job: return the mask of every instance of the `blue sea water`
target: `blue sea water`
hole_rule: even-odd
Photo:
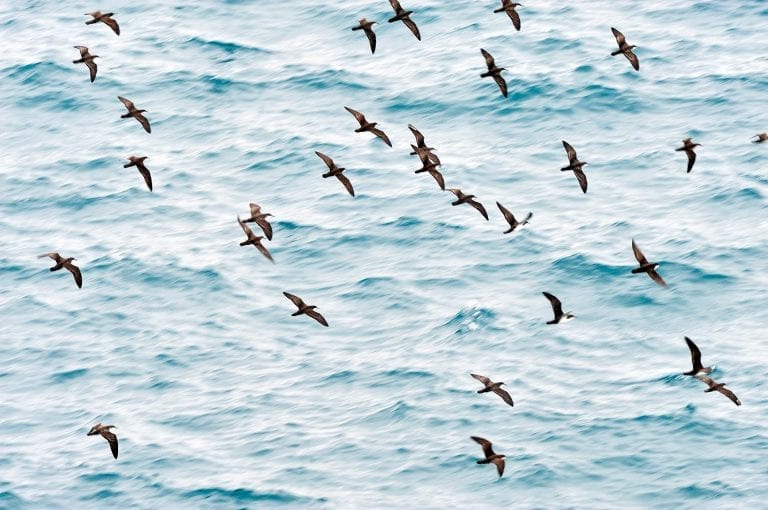
[[[768,492],[768,353],[766,295],[768,283],[768,145],[749,144],[750,136],[768,129],[768,56],[765,49],[768,3],[758,0],[524,2],[519,34],[493,1],[403,0],[424,35],[419,43],[402,24],[385,23],[392,11],[386,1],[155,1],[103,4],[38,0],[0,3],[0,173],[0,360],[0,508],[765,508]],[[492,215],[490,223],[437,187],[409,153],[411,122],[438,151],[447,184],[476,195]],[[250,201],[274,215],[273,264],[242,242],[236,216],[247,216]],[[742,400],[741,408],[682,373],[691,366],[683,335],[694,338],[714,371]],[[37,255],[53,250],[77,258],[86,282],[80,291],[65,271],[52,274]],[[572,174],[558,171],[567,162],[560,140],[568,140],[588,165],[589,192],[582,194]],[[486,436],[507,459],[506,475],[498,481],[493,466],[477,466],[481,450],[468,436]],[[643,275],[631,275],[633,237],[671,286],[665,290]],[[493,395],[479,395],[471,371],[504,381],[516,404],[510,409]],[[346,168],[358,196],[351,198],[336,179],[324,179],[318,149]],[[362,133],[343,106],[359,109],[389,134],[395,148]],[[479,48],[486,48],[506,70],[509,99],[487,78]],[[330,329],[294,312],[282,291],[301,295],[329,319]],[[113,460],[105,441],[85,435],[95,422],[116,424],[121,456]],[[541,291],[553,292],[578,317],[565,325],[546,326],[552,312]],[[614,51],[613,25],[638,47],[640,73]],[[533,210],[532,224],[506,237],[497,199],[520,217]],[[104,25],[86,26],[84,11],[113,10],[123,32],[118,38]],[[147,155],[156,188],[148,192],[135,168],[121,168],[130,154]],[[154,131],[149,135],[124,114],[118,93],[145,109]],[[363,33],[348,30],[362,16],[377,20],[378,49],[372,57]],[[692,174],[676,147],[688,135],[703,145]],[[73,46],[85,45],[101,57],[93,85]]]

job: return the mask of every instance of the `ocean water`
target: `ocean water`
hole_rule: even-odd
[[[768,4],[762,0],[523,2],[519,34],[493,1],[403,0],[424,35],[419,43],[402,24],[385,23],[392,11],[386,1],[155,1],[104,4],[32,0],[0,3],[0,118],[0,278],[0,508],[764,508],[768,493],[768,311],[768,145],[750,144],[750,136],[768,129],[768,56],[765,50]],[[489,223],[468,206],[451,207],[452,195],[440,190],[409,153],[409,122],[421,129],[442,160],[446,184],[476,195],[492,215]],[[273,265],[243,241],[236,215],[247,216],[249,201],[274,214]],[[691,368],[684,335],[695,339],[714,375],[740,396],[741,408],[682,373]],[[66,271],[51,274],[39,254],[53,250],[76,258],[85,278],[79,291]],[[508,460],[504,478],[475,463],[482,451],[468,436],[486,436]],[[590,191],[582,195],[572,174],[558,171],[567,162],[560,140],[568,140],[585,161]],[[670,285],[666,290],[631,270],[633,237]],[[393,149],[357,128],[343,106],[361,110],[391,137]],[[506,382],[514,409],[493,395],[479,395],[472,371]],[[299,294],[326,316],[330,328],[297,316],[282,291]],[[479,48],[486,48],[506,70],[509,99],[487,78]],[[325,179],[316,149],[333,157],[356,187],[353,199],[336,179]],[[104,439],[85,436],[96,421],[117,425],[121,456],[114,460]],[[640,73],[614,51],[613,25],[639,47]],[[552,312],[541,291],[553,292],[578,317],[565,325],[546,326]],[[521,216],[533,211],[531,225],[508,236],[494,200]],[[156,188],[149,193],[135,168],[121,168],[130,154],[147,155]],[[152,135],[123,114],[118,93],[148,111]],[[114,11],[123,33],[119,37],[82,15],[97,8]],[[377,20],[378,52],[372,57],[364,34],[349,29],[362,16]],[[93,85],[73,46],[85,45],[101,57]],[[702,145],[692,174],[676,147],[689,135]]]

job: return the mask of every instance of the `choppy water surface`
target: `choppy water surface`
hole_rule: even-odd
[[[329,3],[264,1],[134,2],[122,5],[42,1],[0,4],[1,74],[0,303],[0,507],[7,508],[490,508],[760,508],[768,498],[766,340],[768,145],[749,144],[749,136],[767,129],[768,58],[763,48],[768,6],[760,0],[639,2],[525,2],[519,34],[491,1],[408,0],[424,39],[418,43],[402,24],[387,24],[388,2],[353,0]],[[440,155],[447,184],[478,196],[492,215],[489,223],[467,206],[455,207],[409,155],[409,122],[420,128]],[[274,215],[273,265],[247,246],[235,219],[254,200]],[[681,372],[690,367],[684,334],[698,342],[717,379],[727,382],[744,403],[740,408]],[[86,284],[78,291],[67,273],[50,273],[38,254],[54,250],[78,259]],[[506,476],[497,482],[493,467],[475,465],[481,450],[468,436],[487,436],[507,458]],[[643,276],[631,276],[633,236],[670,284],[666,291]],[[589,192],[584,196],[564,166],[563,138],[588,162]],[[470,371],[505,381],[517,405],[509,409],[494,395],[478,395]],[[331,328],[297,317],[281,291],[290,291],[319,306]],[[622,56],[611,57],[613,25],[638,47],[642,71],[636,74]],[[344,105],[360,110],[391,135],[393,150],[356,128]],[[358,195],[350,198],[336,179],[324,179],[318,149],[346,168]],[[113,461],[105,441],[84,435],[97,420],[117,424],[121,457]],[[120,120],[119,93],[146,109],[154,131],[148,136],[134,120]],[[482,46],[507,70],[508,100],[483,73]],[[505,237],[496,199],[519,215],[535,212],[529,228]],[[121,168],[130,154],[148,155],[156,191],[148,193],[135,169]],[[577,319],[553,328],[544,290],[557,294]],[[364,34],[348,30],[362,15],[379,21],[377,54],[371,57]],[[118,38],[104,25],[85,26],[83,12],[112,9],[123,30]],[[91,85],[72,45],[85,45],[100,56],[98,78]],[[685,174],[685,156],[673,150],[688,135],[702,144],[694,172]]]

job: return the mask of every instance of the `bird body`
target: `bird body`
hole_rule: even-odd
[[[354,116],[360,125],[360,127],[354,130],[357,133],[368,131],[384,141],[388,146],[392,147],[392,143],[386,134],[381,130],[376,127],[378,123],[372,122],[374,123],[369,122],[362,113],[346,106],[345,109]]]
[[[659,264],[654,262],[654,263],[649,262],[637,245],[633,238],[632,245],[633,253],[639,265],[640,266],[631,270],[632,274],[646,273],[653,281],[662,286],[666,287],[667,285],[663,278],[658,274],[656,270],[659,266]]]
[[[494,382],[487,377],[479,374],[469,374],[474,378],[484,384],[484,387],[476,392],[480,394],[490,392],[497,394],[506,403],[511,406],[514,406],[513,400],[508,392],[500,387],[506,383],[502,382]]]
[[[114,13],[110,12],[106,13],[102,13],[101,11],[96,11],[89,13],[84,14],[93,18],[85,22],[86,25],[89,25],[101,22],[108,26],[113,30],[116,35],[120,36],[120,29],[117,21],[112,18]]]
[[[612,27],[611,29],[618,45],[618,50],[612,52],[611,55],[615,56],[619,54],[623,54],[628,59],[632,66],[637,71],[639,71],[639,60],[635,53],[631,49],[638,47],[635,45],[629,45],[626,41],[625,36],[618,30]]]
[[[554,317],[552,321],[548,321],[545,323],[549,325],[560,324],[571,320],[576,317],[570,311],[565,313],[563,311],[561,302],[558,298],[551,294],[547,292],[541,292],[550,302],[551,306],[553,310]]]
[[[588,185],[587,179],[582,169],[582,168],[589,163],[580,161],[574,148],[566,141],[562,140],[562,143],[569,160],[569,165],[560,169],[563,171],[573,171],[583,193],[586,193]]]
[[[250,227],[244,223],[238,215],[237,219],[239,224],[246,235],[247,239],[238,245],[243,246],[252,245],[259,250],[261,254],[265,256],[269,260],[274,263],[272,255],[262,243],[263,236],[256,236]]]
[[[519,32],[521,28],[521,23],[519,15],[516,10],[516,7],[522,7],[523,5],[519,3],[516,3],[510,0],[502,0],[502,6],[492,12],[497,13],[506,13],[512,21],[514,28]]]
[[[58,252],[54,252],[43,254],[38,256],[38,258],[51,258],[56,264],[50,268],[51,272],[57,271],[63,268],[69,271],[72,275],[78,288],[82,288],[82,283],[83,283],[81,270],[71,262],[77,259],[71,257],[67,258],[62,257]]]
[[[323,178],[336,177],[344,186],[351,196],[355,196],[354,190],[352,185],[348,178],[342,173],[346,169],[337,166],[331,158],[324,154],[316,151],[316,155],[322,159],[330,170],[322,175]]]
[[[96,58],[100,58],[99,55],[91,55],[88,48],[84,46],[74,46],[75,49],[78,49],[81,55],[81,58],[72,62],[75,64],[80,63],[84,63],[88,67],[90,75],[90,81],[94,82],[96,77],[97,71],[97,66],[94,60]]]
[[[456,206],[462,204],[467,204],[478,210],[483,217],[487,220],[489,219],[487,212],[483,205],[479,202],[475,200],[475,195],[466,195],[459,189],[446,189],[457,197],[456,201],[452,202],[451,206]]]
[[[521,227],[527,224],[533,216],[532,212],[529,212],[525,219],[521,221],[517,221],[513,214],[510,211],[497,201],[496,204],[499,209],[502,213],[509,226],[507,230],[502,233],[507,234],[513,232],[516,228]]]
[[[674,150],[678,151],[682,151],[686,153],[688,160],[687,173],[690,173],[693,167],[696,160],[696,154],[694,151],[695,147],[700,146],[702,144],[694,143],[691,138],[687,138],[682,141],[683,146]]]
[[[358,26],[352,27],[352,31],[363,30],[367,37],[368,38],[372,54],[376,53],[375,52],[376,46],[376,36],[372,29],[372,25],[378,23],[375,21],[370,21],[365,18],[360,18]]]
[[[707,374],[711,373],[712,369],[711,367],[703,367],[701,360],[701,352],[694,342],[690,338],[686,336],[685,340],[689,348],[691,354],[692,364],[692,370],[683,373],[683,375],[695,376],[698,374]]]
[[[293,294],[287,292],[283,292],[284,296],[293,302],[297,306],[297,311],[291,314],[291,316],[296,316],[304,314],[312,318],[324,326],[328,328],[328,323],[324,317],[320,313],[315,310],[318,307],[314,305],[308,305],[299,297]]]
[[[135,165],[142,176],[149,190],[151,191],[153,190],[152,179],[150,172],[146,166],[145,167],[144,161],[149,158],[145,156],[137,157],[139,156],[129,156],[129,163],[123,165],[124,168],[129,168]]]
[[[273,215],[269,213],[262,213],[259,205],[251,202],[249,205],[251,213],[250,217],[242,221],[245,223],[254,222],[261,227],[261,228],[268,240],[272,240],[273,233],[272,226],[266,218]]]
[[[413,11],[403,9],[398,0],[389,0],[390,3],[396,15],[387,20],[390,24],[398,21],[402,21],[418,40],[421,40],[421,36],[417,25],[410,19],[410,15],[413,14]]]
[[[112,453],[115,460],[118,456],[118,441],[116,435],[109,430],[116,427],[112,425],[103,425],[100,423],[95,424],[86,435],[88,436],[101,435],[109,444]]]
[[[122,115],[121,114],[121,118],[129,118],[133,117],[139,122],[147,133],[151,133],[151,128],[149,122],[143,114],[148,110],[140,109],[136,108],[133,102],[119,95],[118,98],[124,105],[128,111],[128,112]]]
[[[710,387],[704,392],[711,392],[716,391],[722,394],[731,400],[735,405],[740,406],[741,403],[737,396],[731,391],[725,387],[727,383],[719,383],[710,378],[706,376],[701,375],[697,375],[696,378],[707,384]]]
[[[763,132],[765,133],[760,133],[753,136],[753,138],[757,138],[752,142],[755,143],[762,143],[768,141],[768,132]]]
[[[503,72],[507,68],[500,68],[496,66],[495,61],[491,54],[484,49],[481,48],[481,53],[485,60],[488,70],[480,75],[482,77],[492,77],[496,83],[504,97],[508,97],[508,92],[506,80],[501,75],[502,70]]]
[[[470,436],[474,441],[481,445],[485,458],[477,461],[477,464],[487,464],[492,463],[496,466],[499,478],[503,475],[505,464],[505,454],[496,454],[492,447],[492,443],[486,439],[476,436]]]

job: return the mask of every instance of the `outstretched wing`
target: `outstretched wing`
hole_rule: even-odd
[[[567,154],[567,156],[570,162],[576,161],[577,159],[577,154],[574,148],[567,142],[563,140],[562,143]]]
[[[733,392],[728,389],[724,387],[721,387],[716,390],[722,394],[727,397],[738,406],[742,405],[738,398]]]
[[[130,111],[136,108],[133,102],[121,96],[118,96],[118,98],[124,105],[129,111]]]
[[[416,128],[411,124],[409,124],[408,127],[415,137],[417,147],[421,147],[422,148],[426,147],[425,140],[425,139],[422,133]]]
[[[626,40],[624,35],[618,30],[617,29],[612,27],[611,29],[616,39],[617,43],[620,48],[626,44]]]
[[[493,389],[494,393],[501,397],[504,402],[511,406],[515,406],[514,405],[513,401],[509,393],[505,390],[499,387],[497,387]]]
[[[249,239],[254,236],[254,234],[251,228],[238,216],[237,219],[238,222],[244,232]]]
[[[495,63],[494,59],[490,53],[485,50],[481,48],[481,52],[485,60],[488,69],[491,69],[495,67]]]
[[[693,167],[696,160],[696,153],[692,150],[690,149],[685,151],[688,158],[687,173],[690,173]]]
[[[508,91],[507,84],[505,80],[502,76],[498,75],[493,76],[493,78],[498,86],[502,94],[505,98],[508,97]]]
[[[112,29],[116,35],[120,36],[120,29],[118,24],[115,20],[110,17],[105,16],[100,19],[100,20]]]
[[[636,54],[630,49],[623,53],[627,59],[628,59],[632,66],[636,71],[639,71],[639,60]]]
[[[392,147],[392,144],[388,136],[381,130],[377,128],[371,128],[371,133],[383,140],[388,146]]]
[[[364,31],[369,41],[371,50],[373,55],[375,53],[376,45],[376,36],[374,32],[371,28],[365,28]]]
[[[73,276],[75,281],[78,288],[82,288],[82,274],[79,268],[71,263],[69,263],[64,266]]]
[[[85,63],[89,70],[90,76],[90,82],[94,82],[96,77],[97,71],[97,64],[92,60],[86,60]]]
[[[497,206],[502,213],[505,219],[510,226],[511,227],[516,227],[518,223],[513,214],[501,204],[499,202],[495,202]]]
[[[151,133],[151,128],[148,120],[140,113],[136,113],[134,116],[136,119],[142,126],[147,133]]]
[[[259,218],[254,221],[262,228],[264,233],[268,240],[272,240],[273,232],[271,224],[264,218]]]
[[[265,246],[259,241],[253,244],[255,245],[255,246],[258,250],[262,254],[269,260],[274,263],[274,260],[271,254]]]
[[[483,205],[479,202],[473,199],[470,199],[467,203],[480,212],[483,217],[487,220],[489,220],[489,217],[486,210]]]
[[[482,383],[487,386],[491,381],[488,377],[478,374],[470,374],[471,376]]]
[[[402,10],[402,8],[398,0],[389,0],[389,2],[395,12],[397,13]]]
[[[445,184],[443,175],[437,170],[428,170],[428,172],[435,180],[438,184],[441,190],[445,190]]]
[[[102,430],[100,433],[108,442],[112,453],[115,460],[118,456],[118,441],[116,435],[108,430]]]
[[[543,294],[550,302],[556,319],[561,316],[563,313],[561,301],[553,295],[547,292],[543,292]]]
[[[484,438],[476,436],[470,436],[474,441],[480,444],[483,449],[484,454],[486,458],[493,456],[495,453],[492,448],[492,443]]]
[[[418,40],[421,40],[421,38],[419,30],[415,22],[408,17],[407,17],[402,20],[402,21]]]
[[[328,168],[332,170],[335,165],[333,160],[328,156],[318,151],[315,151],[316,155],[322,159],[328,167]]]
[[[62,258],[58,252],[49,252],[51,253],[42,254],[37,257],[40,258],[45,258],[47,257],[52,259],[53,260],[57,263],[59,263],[62,259]]]
[[[137,163],[137,167],[144,180],[150,191],[154,190],[153,189],[152,182],[152,178],[150,172],[146,166],[142,163]]]
[[[505,466],[505,462],[504,458],[496,458],[491,461],[491,462],[496,465],[499,477],[501,477],[503,474]]]
[[[285,297],[286,297],[291,301],[299,308],[301,308],[306,305],[305,304],[301,298],[293,294],[284,291],[283,293]]]
[[[355,195],[353,187],[350,181],[346,176],[341,173],[337,173],[336,176],[339,181],[343,184],[346,189],[350,194],[350,195],[354,197]]]
[[[574,169],[573,172],[577,179],[581,189],[585,194],[587,191],[587,185],[588,185],[586,176],[582,170],[580,169]]]
[[[512,8],[507,8],[506,11],[513,24],[513,25],[517,31],[520,31],[521,27],[521,23],[519,15],[513,6]]]
[[[360,112],[346,106],[344,108],[355,117],[358,122],[362,125],[366,124],[367,122],[363,114]]]
[[[701,352],[694,342],[690,338],[686,336],[685,340],[689,348],[691,355],[693,371],[697,372],[702,370],[703,366],[701,362]]]
[[[644,265],[648,264],[648,261],[633,239],[632,242],[632,247],[634,255],[636,259],[641,266]]]
[[[668,287],[666,283],[663,279],[655,270],[651,269],[647,273],[652,280],[658,284],[664,287]]]
[[[318,312],[314,310],[308,310],[304,313],[326,327],[330,326],[328,324],[328,323],[324,317]]]

